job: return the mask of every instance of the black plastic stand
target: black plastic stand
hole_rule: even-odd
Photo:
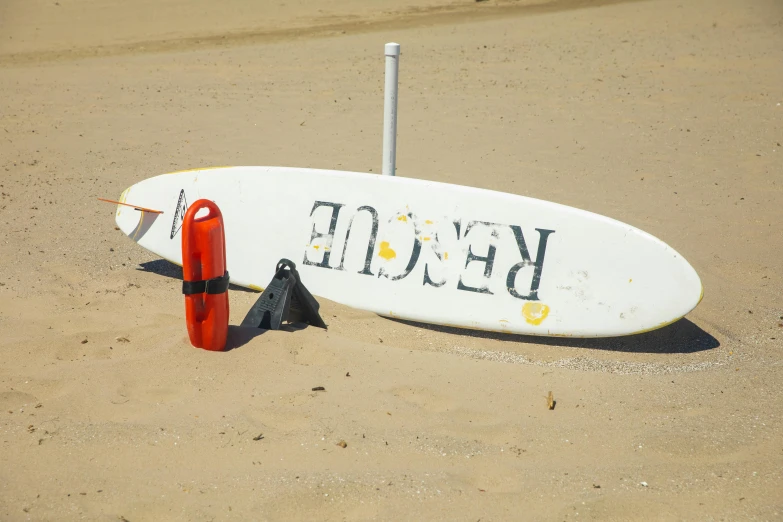
[[[241,323],[242,327],[253,327],[271,330],[279,330],[284,322],[304,322],[316,327],[327,328],[318,311],[320,305],[302,283],[294,263],[287,259],[282,259],[277,263],[276,274]]]

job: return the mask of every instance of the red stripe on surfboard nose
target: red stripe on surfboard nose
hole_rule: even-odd
[[[117,201],[101,198],[97,198],[98,200],[106,202],[113,203],[130,207],[134,208],[136,210],[154,213],[163,214],[163,211],[156,210],[129,204]]]

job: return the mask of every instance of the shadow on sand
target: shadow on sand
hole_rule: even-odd
[[[267,332],[269,330],[258,328],[235,325],[229,325],[226,346],[224,351],[229,351],[244,346],[253,339]],[[148,272],[178,280],[182,280],[182,268],[166,260],[160,259],[140,264],[138,270]],[[307,328],[309,325],[305,323],[286,323],[281,326],[280,331],[289,332],[295,332]],[[246,288],[230,284],[229,289],[237,291],[261,294],[261,292]]]
[[[480,331],[426,324],[397,319],[384,318],[394,322],[438,332],[456,335],[489,339],[506,342],[596,349],[623,352],[666,354],[686,354],[710,350],[720,346],[719,341],[714,337],[689,320],[684,318],[672,324],[654,331],[621,337],[601,338],[574,338],[533,336]]]
[[[269,331],[269,330],[259,328],[234,325],[229,325],[225,351],[229,351],[243,346],[255,338]],[[307,328],[309,325],[305,323],[295,323],[291,324],[284,324],[279,331],[288,332],[295,332]]]
[[[179,280],[183,279],[182,267],[181,267],[163,259],[162,259],[141,263],[137,269],[138,270],[155,274]],[[254,293],[260,293],[258,291],[230,284],[228,289],[235,291]]]
[[[248,343],[253,339],[267,332],[267,330],[257,328],[229,325],[225,351],[229,351],[243,346]]]
[[[448,334],[496,340],[506,342],[595,349],[612,351],[665,354],[687,354],[715,349],[721,345],[717,339],[689,320],[684,318],[668,326],[649,332],[621,337],[601,338],[579,338],[549,337],[509,334],[465,329],[420,323],[398,319],[384,318],[391,321],[410,326]],[[165,260],[161,259],[140,264],[140,270],[176,279],[182,280],[182,268]],[[235,326],[229,326],[229,338],[226,350],[242,346],[255,337],[262,334],[265,330]],[[287,325],[280,330],[289,331],[298,331],[307,325]],[[230,290],[254,293],[260,292],[230,284]]]

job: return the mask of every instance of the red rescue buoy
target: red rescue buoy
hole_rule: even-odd
[[[206,199],[200,199],[188,208],[183,219],[182,230],[183,289],[185,301],[187,327],[191,343],[195,347],[216,351],[224,350],[227,338],[229,312],[228,285],[229,277],[226,268],[225,237],[222,214],[216,204]],[[209,212],[204,216],[196,218],[196,214],[205,207]]]

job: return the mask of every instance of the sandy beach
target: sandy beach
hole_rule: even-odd
[[[0,3],[0,388],[0,520],[32,520],[449,520],[470,521],[531,520],[783,520],[783,12],[778,0],[515,1],[387,0],[284,1],[10,0]],[[689,260],[704,282],[704,300],[685,319],[650,333],[610,339],[559,339],[476,332],[391,320],[319,298],[328,330],[264,331],[249,339],[231,330],[229,352],[213,353],[190,347],[185,326],[180,269],[138,246],[115,228],[114,207],[96,198],[116,199],[127,186],[160,173],[217,165],[275,165],[345,170],[377,175],[381,168],[384,43],[401,43],[397,175],[499,190],[569,205],[618,219],[659,237]],[[231,324],[238,325],[259,294],[231,288]],[[546,406],[550,390],[558,403],[553,411]]]

